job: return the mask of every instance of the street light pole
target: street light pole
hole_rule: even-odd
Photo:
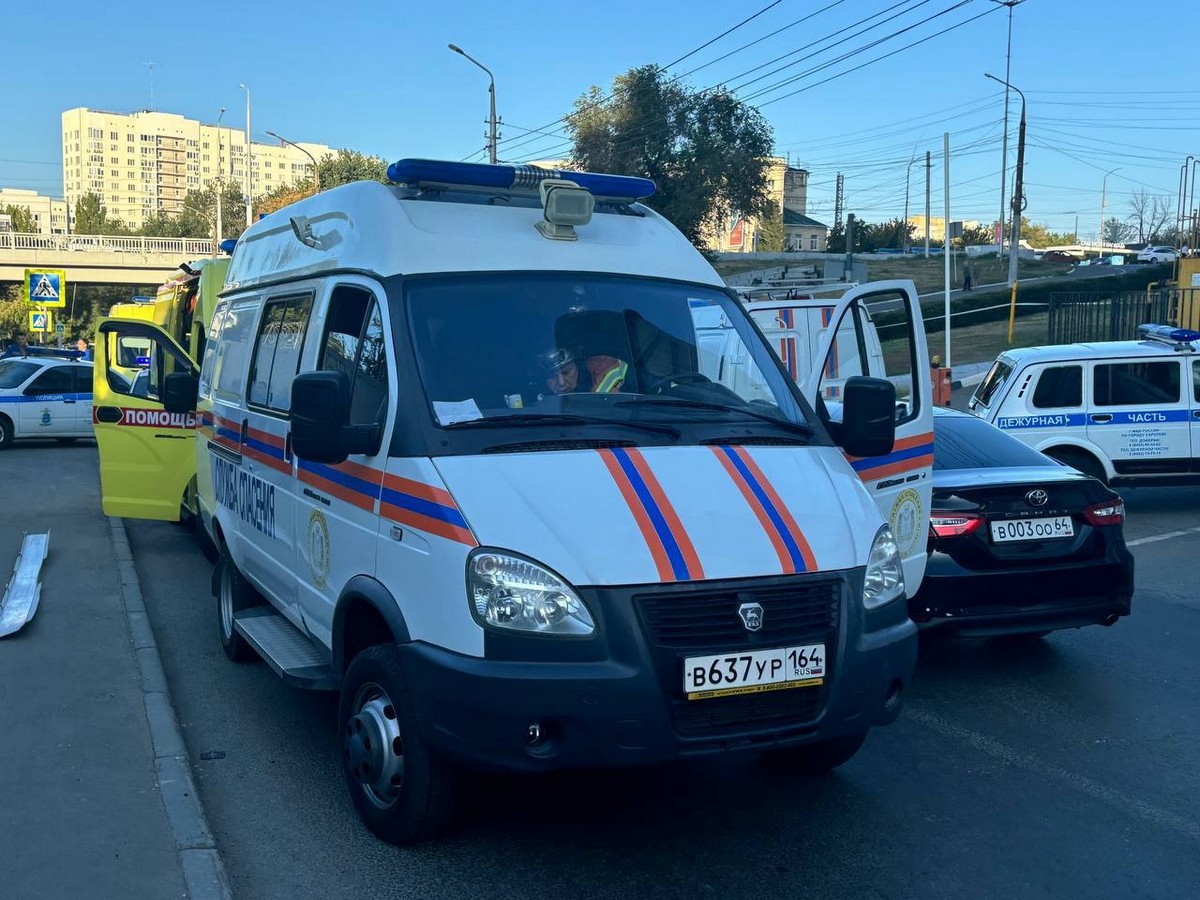
[[[1005,86],[1004,120],[1002,143],[1002,160],[1000,186],[1000,209],[998,243],[1001,253],[1003,253],[1004,233],[1004,218],[1006,214],[1005,202],[1007,173],[1007,154],[1009,103],[1009,94],[1010,88],[1007,82],[1011,79],[1011,55],[1013,8],[1024,0],[991,0],[1008,8],[1008,20]]]
[[[1103,227],[1104,225],[1104,213],[1106,205],[1106,182],[1109,175],[1119,170],[1119,167],[1111,170],[1104,175],[1102,182],[1102,198],[1100,216],[1099,244],[1100,248],[1098,258],[1103,255],[1104,243]]]
[[[489,89],[490,107],[488,141],[487,147],[489,156],[489,162],[493,165],[497,163],[498,143],[498,122],[496,113],[495,92],[495,81],[492,72],[485,66],[454,44],[449,44],[448,47],[480,68],[489,76]]]
[[[984,73],[986,78],[996,81],[1017,92],[1021,98],[1021,113],[1019,126],[1017,163],[1011,204],[1013,221],[1010,240],[1009,283],[1013,290],[1013,302],[1015,310],[1015,297],[1018,278],[1018,269],[1021,213],[1024,207],[1023,184],[1023,168],[1026,128],[1026,100],[1022,90],[988,73]],[[1012,328],[1010,324],[1010,342]]]
[[[903,246],[905,253],[910,252],[911,248],[910,234],[908,229],[909,211],[910,179],[911,167],[917,158],[915,149],[906,170],[906,183],[905,206],[904,218],[903,222],[904,226],[904,239]]]
[[[221,120],[226,110],[223,106],[218,116],[216,125],[218,141],[218,160],[215,197],[216,201],[216,234],[214,244],[214,256],[218,252],[220,243],[223,239],[223,216],[222,212],[223,200],[223,181],[222,177],[223,171]]]
[[[320,191],[319,180],[319,171],[317,162],[311,153],[302,147],[272,131],[269,130],[265,133],[276,138],[283,144],[290,145],[305,154],[312,162],[314,179],[314,189],[311,195],[314,195]]]
[[[250,89],[244,84],[239,85],[246,93],[246,116],[245,135],[246,149],[245,164],[246,168],[245,177],[245,204],[246,228],[250,227],[252,223],[252,197],[251,164],[252,160],[251,153],[251,96]]]

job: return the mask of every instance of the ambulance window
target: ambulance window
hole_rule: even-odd
[[[1166,361],[1099,364],[1095,366],[1093,392],[1095,406],[1115,406],[1177,403],[1180,398],[1180,366],[1176,360]]]
[[[1044,370],[1039,377],[1032,401],[1034,407],[1040,409],[1079,407],[1082,403],[1082,365],[1050,367]]]
[[[248,403],[285,413],[290,409],[290,395],[292,382],[298,370],[304,337],[313,300],[311,293],[272,300],[266,304],[252,362]]]
[[[214,358],[213,373],[214,395],[216,399],[232,403],[240,403],[242,399],[247,362],[253,334],[253,327],[259,303],[258,299],[245,299],[232,304],[226,312],[221,328],[221,338]]]
[[[229,301],[224,301],[217,306],[209,326],[208,337],[204,350],[199,381],[199,396],[205,398],[211,397],[213,372],[223,327],[228,315],[230,305]]]
[[[351,379],[351,424],[368,424],[381,422],[386,413],[388,396],[387,355],[381,311],[370,292],[359,288],[340,286],[334,290],[330,303],[319,366],[320,370],[345,372]]]

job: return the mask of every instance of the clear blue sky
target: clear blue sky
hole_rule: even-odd
[[[396,158],[415,155],[459,159],[482,149],[487,107],[487,76],[445,47],[454,41],[494,70],[502,129],[501,158],[522,160],[563,154],[563,136],[529,135],[525,128],[555,132],[578,94],[637,64],[670,64],[769,4],[770,0],[734,4],[712,0],[609,0],[601,4],[456,2],[415,4],[370,2],[207,3],[181,14],[175,5],[127,0],[111,5],[66,1],[11,4],[4,11],[5,30],[20,47],[0,96],[0,185],[61,194],[60,113],[76,106],[129,112],[152,105],[149,61],[154,61],[154,107],[212,122],[223,105],[227,125],[244,124],[243,81],[252,88],[254,138],[267,140],[265,131]],[[872,221],[903,214],[907,162],[933,149],[933,210],[942,211],[942,132],[952,133],[952,217],[992,221],[999,212],[1003,89],[982,77],[985,70],[1004,77],[1007,11],[987,0],[782,0],[760,16],[669,69],[684,80],[699,89],[724,82],[761,109],[773,126],[778,151],[811,170],[810,215],[831,224],[835,175],[844,172],[846,209]],[[1200,154],[1200,88],[1183,74],[1193,68],[1200,23],[1194,0],[1161,0],[1148,6],[1105,0],[1028,0],[1014,9],[1011,81],[1028,95],[1027,216],[1059,230],[1097,231],[1104,171],[1120,167],[1108,180],[1108,212],[1127,215],[1131,193],[1143,187],[1175,204],[1181,163],[1188,153]],[[923,164],[912,166],[912,213],[923,211]],[[1013,94],[1009,166],[1014,164],[1019,100]],[[745,45],[814,12],[810,19],[743,49]],[[902,47],[964,21],[962,26],[907,50]],[[846,75],[847,70],[895,50],[901,52]],[[868,50],[864,46],[912,25],[917,26]]]

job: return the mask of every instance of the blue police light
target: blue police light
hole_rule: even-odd
[[[390,165],[386,171],[390,182],[414,186],[427,185],[458,186],[473,188],[536,191],[543,179],[552,178],[567,179],[586,189],[595,196],[632,202],[653,196],[656,188],[652,180],[640,177],[557,170],[528,165],[512,166],[416,159],[402,159]]]
[[[231,255],[237,243],[237,238],[231,238],[221,241],[218,245],[218,249],[222,252]]]
[[[1138,333],[1149,339],[1176,343],[1188,343],[1200,340],[1200,331],[1166,325],[1148,324],[1143,324],[1138,327]]]

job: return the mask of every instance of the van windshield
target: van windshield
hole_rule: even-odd
[[[805,406],[737,302],[721,291],[709,287],[622,276],[550,273],[488,273],[409,279],[405,286],[408,318],[418,365],[433,419],[441,428],[483,428],[507,425],[612,425],[680,436],[682,429],[700,423],[749,424],[795,435],[809,432]]]

